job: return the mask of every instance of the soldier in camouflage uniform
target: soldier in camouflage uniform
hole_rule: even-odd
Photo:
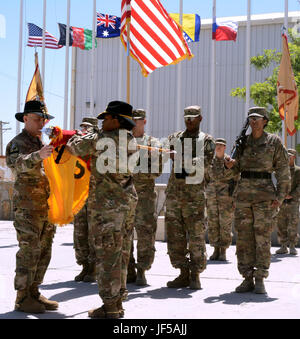
[[[95,254],[94,247],[92,242],[91,235],[88,218],[89,215],[86,202],[84,206],[74,218],[74,231],[73,235],[74,243],[75,255],[77,264],[83,266],[82,270],[79,275],[75,276],[75,281],[93,282],[96,281],[95,260]],[[99,130],[98,125],[98,119],[91,117],[85,117],[80,125],[81,131],[84,134],[97,132]]]
[[[226,249],[231,245],[232,239],[232,224],[234,208],[233,207],[233,190],[234,180],[225,177],[217,181],[213,174],[213,163],[218,160],[214,157],[213,162],[208,169],[209,182],[208,183],[205,191],[206,195],[208,228],[208,237],[210,245],[215,248],[210,260],[215,260],[226,261]],[[221,138],[220,138],[215,140],[216,146],[216,151],[221,152],[225,158],[226,140]]]
[[[130,169],[127,164],[136,163],[136,158],[132,159],[136,151],[136,142],[130,131],[135,125],[132,119],[132,107],[124,102],[114,101],[109,103],[105,111],[99,115],[97,119],[104,119],[101,131],[81,136],[76,135],[69,140],[67,147],[72,153],[82,157],[91,156],[91,174],[93,185],[90,184],[90,196],[94,199],[88,199],[88,209],[90,213],[90,222],[96,256],[96,270],[99,293],[104,305],[100,308],[88,311],[89,317],[96,318],[119,318],[125,313],[122,304],[126,291],[126,280],[132,235],[132,222],[137,200],[137,195],[133,183],[133,179]],[[130,151],[127,144],[130,143]]]
[[[284,201],[280,208],[280,212],[277,216],[277,232],[281,245],[280,249],[276,251],[276,254],[284,254],[288,253],[287,245],[289,247],[289,251],[291,255],[297,255],[296,247],[299,237],[297,233],[299,220],[299,209],[300,187],[300,167],[295,165],[295,160],[297,155],[297,151],[293,149],[288,149],[290,171],[291,175],[291,190],[287,196],[286,196]]]
[[[49,183],[44,171],[43,164],[43,159],[47,158],[51,155],[53,147],[44,145],[41,139],[41,130],[44,126],[46,120],[54,118],[48,114],[46,108],[42,102],[38,101],[30,101],[25,104],[24,113],[16,113],[16,119],[26,125],[22,132],[9,142],[6,149],[6,161],[8,166],[13,172],[15,177],[13,201],[15,214],[14,223],[19,244],[19,250],[16,256],[16,265],[15,288],[17,291],[17,296],[15,304],[15,310],[30,313],[42,313],[46,310],[56,310],[58,307],[58,303],[47,299],[39,293],[38,286],[42,283],[51,258],[52,244],[55,232],[55,226],[48,222],[48,205],[47,201],[49,197],[50,191]]]
[[[157,226],[157,217],[155,209],[156,196],[155,187],[155,179],[160,175],[159,164],[159,153],[157,152],[156,156],[148,151],[142,149],[140,152],[140,164],[144,157],[146,160],[146,168],[137,168],[138,173],[133,174],[134,183],[138,196],[138,203],[136,209],[136,213],[134,225],[137,235],[137,262],[136,266],[137,270],[137,275],[135,271],[135,260],[133,254],[133,243],[132,246],[131,255],[128,270],[127,282],[136,282],[137,285],[144,286],[148,283],[145,276],[145,271],[150,269],[154,260],[155,252],[155,241]],[[133,136],[137,139],[137,143],[141,145],[160,148],[160,144],[157,138],[149,136],[144,133],[144,127],[146,123],[146,112],[142,109],[133,110],[133,118],[136,124],[133,130]],[[156,171],[151,171],[151,167],[152,161],[157,161],[158,165]]]
[[[237,233],[237,238],[236,247],[238,263],[238,269],[244,280],[241,285],[236,288],[237,294],[254,290],[254,293],[265,294],[266,292],[263,280],[268,277],[268,270],[270,265],[271,253],[270,253],[273,218],[276,213],[278,208],[282,203],[290,189],[290,173],[288,163],[288,154],[279,137],[264,131],[269,120],[268,113],[265,108],[257,107],[249,108],[248,116],[250,124],[252,130],[251,134],[246,136],[245,145],[243,152],[238,152],[236,159],[224,158],[218,154],[215,155],[220,159],[214,166],[215,174],[219,173],[222,178],[227,171],[231,171],[233,176],[241,172],[241,178],[238,184],[236,195],[236,204],[234,220],[235,229]],[[277,186],[275,190],[271,177],[274,171],[277,182]]]
[[[185,167],[186,160],[191,157],[192,165],[196,164],[206,171],[213,158],[215,147],[215,143],[212,137],[200,131],[200,124],[202,120],[201,108],[198,106],[191,106],[184,109],[184,117],[186,126],[186,130],[175,133],[168,137],[170,145],[175,144],[176,155],[170,155],[174,161],[171,174],[166,191],[166,213],[165,218],[167,238],[168,253],[173,267],[180,269],[180,275],[174,280],[167,283],[168,288],[189,287],[193,289],[201,289],[199,274],[206,269],[205,223],[205,218],[204,214],[205,208],[204,183],[204,173],[199,181],[195,180],[192,184],[188,183],[191,178],[194,174]],[[190,153],[184,152],[182,160],[183,165],[182,172],[180,168],[180,161],[176,160],[177,155],[180,159],[180,147],[187,144],[191,140]]]

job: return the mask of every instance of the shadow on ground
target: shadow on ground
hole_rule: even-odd
[[[228,293],[222,294],[218,296],[212,296],[205,299],[204,300],[205,303],[213,304],[214,303],[222,302],[223,304],[232,305],[240,305],[246,303],[259,303],[272,302],[278,300],[277,298],[271,298],[266,295],[263,295],[251,293],[239,293],[232,292]]]
[[[68,301],[72,299],[75,299],[88,296],[91,295],[98,295],[98,287],[97,283],[88,283],[71,281],[67,281],[65,282],[61,282],[45,285],[41,285],[40,289],[41,291],[46,290],[68,289],[60,293],[55,294],[51,296],[51,299],[59,302]]]

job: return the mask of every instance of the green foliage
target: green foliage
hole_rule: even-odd
[[[255,67],[258,71],[270,67],[274,66],[273,72],[264,82],[253,84],[250,89],[250,96],[256,106],[262,106],[267,108],[270,116],[270,120],[266,130],[272,133],[281,132],[282,126],[278,111],[277,96],[277,82],[278,74],[282,53],[275,50],[264,50],[263,54],[251,58],[251,65]],[[299,92],[300,86],[300,39],[292,35],[292,31],[289,29],[289,38],[290,42],[289,45],[291,60],[297,86]],[[245,99],[246,95],[246,88],[241,88],[239,87],[231,90],[231,96]],[[300,129],[300,114],[298,114],[298,119],[295,123],[296,129]]]

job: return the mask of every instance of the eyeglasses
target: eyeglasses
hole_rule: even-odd
[[[185,121],[189,121],[194,122],[192,121],[196,120],[197,117],[185,117],[184,119]]]
[[[263,119],[262,117],[251,117],[250,116],[249,121],[259,121]]]

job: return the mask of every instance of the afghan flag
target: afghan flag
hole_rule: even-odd
[[[69,46],[76,47],[78,47],[84,50],[88,50],[92,49],[92,30],[81,28],[70,26],[69,39]],[[60,39],[58,45],[61,45],[66,46],[66,32],[67,26],[64,24],[59,23],[60,37]],[[95,38],[95,46],[97,46],[97,42]]]

